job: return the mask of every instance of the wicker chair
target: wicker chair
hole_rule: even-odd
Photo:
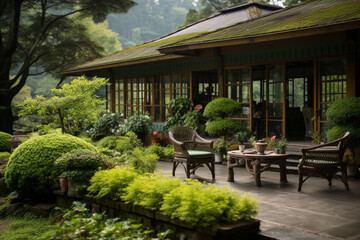
[[[312,147],[301,149],[302,153],[302,158],[298,167],[299,176],[298,191],[301,191],[302,184],[311,176],[320,176],[326,178],[331,186],[332,182],[332,178],[335,176],[339,178],[344,184],[348,192],[349,188],[347,178],[347,174],[346,163],[343,162],[343,158],[346,147],[346,142],[350,134],[349,132],[346,132],[344,136],[328,143],[319,145]],[[336,173],[340,170],[341,172],[341,177],[337,176]],[[304,174],[307,174],[307,178],[303,179]]]
[[[178,165],[180,164],[184,167],[186,174],[187,178],[190,178],[190,175],[195,173],[197,169],[205,164],[209,169],[212,175],[212,179],[215,180],[215,168],[213,148],[213,142],[204,139],[197,134],[197,132],[190,128],[180,126],[172,129],[169,133],[169,138],[174,147],[173,170],[173,176],[175,176],[175,172]]]

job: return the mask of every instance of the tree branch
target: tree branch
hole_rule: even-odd
[[[26,81],[27,78],[29,73],[29,69],[27,67],[27,69],[21,76],[19,83],[14,87],[10,89],[10,96],[14,97],[22,88],[25,85]]]
[[[11,16],[11,20],[9,33],[9,37],[7,43],[5,47],[5,54],[9,56],[11,56],[15,51],[17,47],[18,43],[18,33],[20,20],[20,16],[22,0],[14,0],[13,2],[13,6]]]

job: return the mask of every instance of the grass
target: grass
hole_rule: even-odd
[[[0,240],[47,240],[51,238],[55,233],[55,229],[49,219],[37,217],[33,215],[28,213],[21,217],[7,217],[0,220]]]

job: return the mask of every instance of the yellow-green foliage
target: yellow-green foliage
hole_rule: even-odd
[[[228,151],[239,150],[239,144],[233,144],[229,146],[227,150]]]
[[[0,152],[0,161],[4,160],[5,158],[9,158],[11,154],[8,152]]]
[[[50,177],[54,167],[54,161],[63,154],[75,149],[88,149],[92,151],[96,151],[96,148],[91,144],[71,135],[63,134],[50,134],[46,135],[35,137],[28,140],[15,149],[8,162],[5,174],[6,182],[11,190],[15,190],[25,196],[32,197],[36,197],[36,195],[47,195],[51,194],[54,182]]]
[[[7,141],[13,136],[9,134],[4,132],[0,132],[0,152],[10,152],[10,143]]]
[[[126,153],[119,157],[119,162],[125,164],[126,166],[133,167],[137,172],[142,173],[150,173],[154,172],[157,166],[157,161],[159,160],[159,156],[156,154],[145,154],[141,149],[137,148],[135,148],[133,152]]]
[[[116,200],[120,200],[122,196],[123,196],[125,192],[125,188],[139,175],[133,168],[123,167],[118,166],[114,168],[109,170],[104,170],[96,172],[95,175],[91,178],[90,183],[91,184],[87,191],[89,191],[88,195],[95,198],[99,199],[100,198]]]
[[[125,190],[126,194],[121,198],[128,203],[139,205],[147,209],[154,210],[159,210],[163,203],[164,195],[168,193],[174,189],[181,186],[181,181],[177,178],[170,178],[169,176],[165,176],[157,174],[149,174],[137,177]]]
[[[161,158],[171,158],[173,157],[174,149],[173,145],[169,145],[165,147],[163,147],[157,144],[154,144],[144,149],[144,153],[147,154],[156,154]]]
[[[177,218],[194,226],[207,226],[216,225],[220,223],[235,222],[242,220],[249,220],[251,217],[256,215],[258,210],[257,200],[249,195],[242,195],[232,192],[227,188],[219,188],[212,184],[206,185],[194,180],[188,180],[187,184],[184,184],[180,187],[174,189],[168,194],[164,195],[164,202],[160,210],[173,218]]]

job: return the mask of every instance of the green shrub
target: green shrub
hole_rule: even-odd
[[[139,139],[144,139],[144,138],[148,132],[149,133],[151,130],[152,123],[150,117],[146,115],[133,115],[135,116],[131,116],[125,124],[125,128],[126,132],[133,132],[137,135]]]
[[[337,139],[343,137],[346,132],[348,131],[351,133],[350,136],[350,142],[352,142],[354,144],[360,144],[360,128],[357,128],[351,125],[344,126],[342,125],[336,125],[327,131],[327,137],[328,141],[332,141]]]
[[[242,127],[238,121],[231,119],[216,119],[216,120],[208,122],[208,123],[206,126],[206,131],[212,136],[228,136],[234,133],[235,132],[239,131],[243,128]]]
[[[172,128],[178,126],[183,125],[184,119],[184,115],[191,109],[189,108],[193,106],[193,103],[191,99],[187,98],[175,98],[170,101],[168,105],[167,104],[168,112],[172,114],[171,115],[167,117],[166,122],[165,120],[164,129],[166,133],[168,131]]]
[[[75,149],[88,149],[92,151],[96,151],[96,148],[91,144],[71,135],[63,134],[49,134],[46,135],[35,137],[28,140],[15,149],[9,160],[5,174],[7,184],[11,190],[16,190],[22,195],[29,197],[35,197],[38,195],[47,195],[51,194],[54,187],[54,181],[50,178],[53,172],[55,160],[63,154]]]
[[[127,166],[132,167],[137,171],[140,173],[151,173],[155,171],[157,164],[158,159],[159,161],[159,156],[155,154],[146,154],[138,148],[135,148],[133,152],[129,152],[124,154],[119,157],[120,164],[123,163]]]
[[[69,152],[64,154],[54,162],[54,172],[53,177],[60,176],[60,175],[65,177],[71,181],[89,181],[90,179],[99,168],[105,168],[106,166],[102,155],[97,152],[86,149],[74,149]]]
[[[163,203],[164,195],[168,193],[174,189],[180,187],[181,181],[177,178],[171,178],[168,176],[164,176],[156,174],[148,174],[143,176],[138,176],[125,190],[126,194],[122,198],[125,202],[141,206],[147,209],[154,210],[159,210]]]
[[[257,200],[248,195],[239,196],[239,194],[232,192],[227,188],[219,188],[212,184],[208,185],[203,184],[197,181],[188,180],[188,184],[184,184],[179,187],[174,189],[169,193],[164,196],[164,201],[160,211],[162,211],[173,218],[177,218],[194,226],[210,226],[228,222],[236,222],[242,220],[247,220],[256,215],[258,210]]]
[[[331,104],[329,108],[327,109],[326,114],[328,121],[337,125],[355,124],[359,124],[358,122],[360,118],[360,97],[353,97],[351,98],[347,98],[335,101],[335,102]]]
[[[7,141],[13,136],[9,134],[4,132],[0,132],[0,152],[10,152],[10,143]]]
[[[125,188],[139,175],[133,168],[123,167],[118,166],[114,168],[107,170],[103,170],[96,172],[94,176],[90,180],[90,186],[88,189],[89,192],[88,195],[97,199],[102,198],[115,200],[120,200],[122,196],[123,196],[125,192]]]
[[[98,140],[106,136],[114,135],[120,132],[124,122],[122,116],[118,113],[112,113],[108,111],[105,112],[100,114],[99,115],[99,116],[90,132],[92,140]]]
[[[136,134],[132,132],[128,132],[123,136],[109,136],[104,138],[97,142],[97,146],[101,148],[106,148],[111,150],[115,150],[122,153],[129,151],[131,151],[135,148],[141,146],[141,140],[137,138]]]
[[[169,145],[165,147],[163,147],[157,144],[156,144],[149,146],[145,148],[144,149],[144,153],[147,154],[156,154],[161,158],[171,158],[173,157],[174,149],[172,145]]]
[[[0,152],[0,161],[1,161],[5,159],[10,157],[12,155],[8,152]]]
[[[211,119],[220,118],[224,118],[230,115],[241,111],[242,109],[241,105],[239,103],[232,99],[226,98],[216,98],[206,105],[204,112],[204,116]]]
[[[74,202],[71,210],[67,211],[63,217],[65,219],[61,223],[57,224],[57,230],[55,235],[52,239],[57,240],[87,239],[105,239],[109,240],[122,239],[129,239],[146,240],[155,239],[150,237],[151,231],[141,229],[141,224],[135,224],[133,220],[121,221],[117,218],[113,219],[108,219],[104,213],[92,213],[84,206],[86,205],[79,202]],[[157,236],[159,240],[164,239],[171,231],[167,231],[162,233],[158,233]]]

